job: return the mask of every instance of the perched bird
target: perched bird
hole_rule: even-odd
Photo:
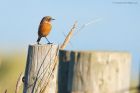
[[[46,16],[44,17],[43,17],[40,23],[38,30],[38,36],[37,43],[39,44],[40,41],[42,37],[45,37],[49,44],[50,42],[47,38],[47,37],[50,32],[52,27],[51,22],[52,20],[56,20],[54,19],[50,16]]]

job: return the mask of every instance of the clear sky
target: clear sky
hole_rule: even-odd
[[[140,42],[139,44],[140,38],[140,0],[128,0],[128,1],[136,2],[138,3],[114,3],[122,0],[1,0],[0,3],[0,46],[1,50],[6,50],[23,49],[23,48],[27,50],[28,44],[36,43],[38,27],[39,23],[43,16],[49,15],[56,19],[53,23],[53,28],[51,33],[49,37],[48,36],[49,40],[55,43],[62,43],[65,37],[64,38],[63,32],[67,34],[75,21],[78,20],[78,26],[77,30],[84,24],[98,18],[102,20],[97,22],[86,27],[76,35],[74,35],[71,41],[72,45],[68,45],[67,49],[90,50],[98,50],[103,51],[101,50],[118,51],[129,51],[133,56],[133,72],[134,74],[138,72],[138,67],[140,60]],[[43,38],[42,43],[46,42]],[[128,2],[124,0],[123,1]]]

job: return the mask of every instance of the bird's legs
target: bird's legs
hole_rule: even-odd
[[[41,37],[38,37],[37,42],[37,44],[41,45],[39,44],[41,43],[39,43],[41,39]]]
[[[47,38],[48,37],[45,37],[48,42],[48,44],[53,44],[51,43],[50,42]]]

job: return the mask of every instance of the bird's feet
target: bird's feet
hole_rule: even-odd
[[[49,42],[46,44],[52,44],[54,43]]]
[[[42,45],[38,42],[37,43],[38,45]]]

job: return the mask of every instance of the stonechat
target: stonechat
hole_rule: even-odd
[[[37,43],[39,44],[40,41],[42,37],[45,37],[49,44],[50,44],[50,42],[47,38],[47,37],[50,32],[52,28],[52,26],[51,21],[54,20],[56,19],[54,19],[50,16],[46,16],[44,17],[43,17],[40,23],[38,30],[38,36]]]

